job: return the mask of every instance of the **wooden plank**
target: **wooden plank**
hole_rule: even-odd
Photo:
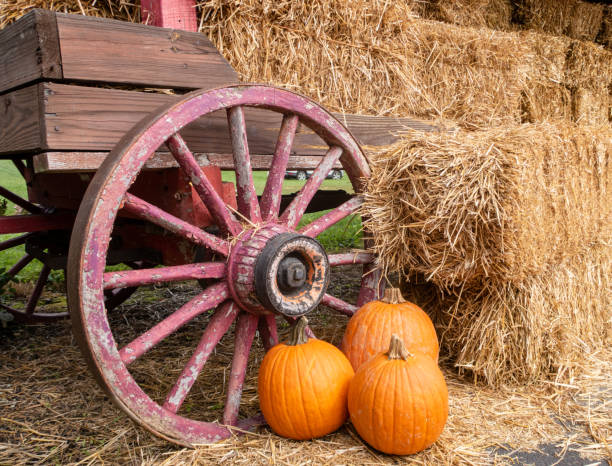
[[[42,111],[40,104],[39,87],[35,85],[0,96],[0,153],[7,154],[22,152],[34,152],[45,149],[44,137],[44,132],[41,127],[40,122]]]
[[[180,98],[181,96],[47,83],[42,83],[2,96],[5,102],[0,118],[3,123],[0,133],[4,135],[0,140],[0,154],[56,151],[65,153],[84,152],[106,152],[111,151],[127,130],[153,111]],[[360,144],[367,146],[385,145],[393,142],[397,136],[397,132],[411,127],[421,129],[434,127],[412,119],[407,119],[345,115],[337,115],[347,124]],[[232,153],[225,111],[220,111],[194,122],[181,132],[192,151],[200,153],[220,154]],[[282,115],[260,109],[250,108],[245,111],[250,152],[254,154],[272,154],[274,150]],[[327,148],[321,139],[309,129],[302,125],[296,137],[293,148],[294,152],[301,155],[322,155]],[[35,114],[42,116],[40,126],[35,124]],[[39,108],[36,101],[37,96],[42,96]]]
[[[44,150],[51,150],[67,152],[100,151],[110,151],[128,130],[147,115],[161,106],[177,100],[181,96],[153,93],[127,91],[46,83],[42,85],[45,98],[44,106],[46,146]],[[197,121],[186,127],[181,133],[192,151],[203,153],[231,153],[231,145],[225,111],[219,111]],[[273,153],[282,115],[260,109],[252,108],[245,111],[250,152],[263,154]],[[318,136],[310,132],[296,137],[294,148],[297,152],[307,151],[316,154],[322,153],[327,147]]]
[[[197,31],[198,26],[197,21],[195,0],[141,0],[141,23],[166,28],[173,28],[188,31]]]
[[[47,152],[33,156],[34,169],[36,173],[53,172],[57,173],[78,172],[92,172],[96,170],[107,156],[109,152]],[[233,159],[231,154],[210,154],[195,153],[196,158],[201,166],[214,165],[219,167],[223,170],[233,170]],[[287,169],[297,169],[310,170],[315,169],[323,156],[314,155],[296,155],[290,156]],[[145,169],[164,169],[178,166],[171,155],[167,153],[160,152],[155,154],[145,165]],[[272,161],[273,154],[251,154],[252,166],[254,170],[268,170]],[[334,168],[341,169],[340,163],[335,163]]]
[[[45,77],[52,79],[61,78],[62,74],[56,21],[54,13],[44,10],[37,9],[29,13],[14,24],[0,31],[0,93]]]
[[[68,80],[134,84],[143,86],[177,88],[211,88],[238,83],[237,74],[205,35],[199,33],[168,29],[113,20],[64,14],[57,14],[57,21],[63,69],[63,78]]]

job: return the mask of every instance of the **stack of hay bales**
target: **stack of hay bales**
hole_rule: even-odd
[[[434,311],[443,344],[459,368],[493,384],[540,379],[574,370],[582,355],[594,352],[610,337],[612,296],[612,128],[608,125],[589,127],[560,123],[543,123],[497,128],[475,132],[437,133],[412,132],[374,157],[373,177],[368,184],[366,208],[375,246],[387,271],[404,273],[409,282],[421,285],[405,287],[414,300]]]
[[[409,116],[435,120],[458,131],[433,134],[408,133],[392,147],[370,154],[374,169],[365,207],[384,269],[406,274],[416,298],[436,315],[443,346],[460,369],[493,384],[562,375],[577,365],[581,355],[600,346],[610,328],[611,219],[610,172],[612,53],[591,40],[610,46],[610,10],[575,0],[565,2],[525,0],[407,0],[392,2],[385,0],[273,0],[223,0],[199,4],[200,26],[244,80],[280,85],[312,97],[334,111],[379,115]],[[110,1],[106,3],[38,0],[36,6],[99,15],[134,20],[138,10],[128,4]],[[24,0],[7,0],[0,21],[3,25],[15,19]]]
[[[513,33],[457,26],[418,18],[423,12],[423,2],[387,2],[382,0],[346,2],[335,0],[318,0],[311,2],[227,0],[203,8],[203,29],[239,73],[243,81],[272,83],[292,88],[308,95],[334,110],[352,113],[407,116],[450,122],[464,128],[473,129],[524,122],[536,122],[559,118],[589,124],[607,122],[610,117],[612,78],[612,53],[597,45],[568,38],[530,32]]]

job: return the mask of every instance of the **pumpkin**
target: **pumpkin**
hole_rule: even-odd
[[[437,440],[443,430],[448,414],[448,393],[444,378],[435,361],[428,356],[418,352],[408,352],[399,336],[392,335],[389,350],[373,358],[358,368],[349,388],[348,405],[351,421],[361,437],[374,448],[389,454],[412,454],[427,448]]]
[[[282,436],[299,440],[310,439],[323,436],[336,430],[345,422],[348,416],[347,405],[348,385],[354,374],[350,363],[338,348],[322,340],[306,337],[307,318],[301,317],[294,326],[288,343],[276,345],[268,351],[261,364],[258,379],[258,391],[261,411],[266,421],[274,432]]]
[[[419,351],[428,355],[437,362],[439,347],[435,329],[431,319],[420,307],[404,300],[398,288],[391,288],[386,290],[382,300],[369,302],[364,305],[353,315],[348,324],[342,341],[341,348],[351,363],[355,371],[372,356],[386,351],[392,333],[397,333],[407,346],[409,350]]]

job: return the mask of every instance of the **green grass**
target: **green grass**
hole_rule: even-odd
[[[322,184],[320,189],[327,190],[344,190],[351,194],[353,191],[352,185],[345,173],[342,178],[338,180],[326,179]],[[268,172],[266,171],[253,171],[253,180],[257,194],[261,195],[263,192],[267,178]],[[294,179],[285,179],[283,185],[282,194],[290,194],[298,191],[306,182]],[[235,173],[232,171],[222,171],[222,180],[228,182],[233,182],[235,185]]]
[[[325,248],[330,252],[353,247],[358,247],[362,246],[361,233],[361,220],[359,216],[349,216],[320,235],[318,239]],[[5,160],[0,160],[0,185],[27,199],[27,190],[24,181],[12,162]],[[0,272],[9,268],[25,254],[24,247],[20,246],[0,252]],[[342,189],[350,193],[354,192],[348,178],[345,174],[341,180],[325,180],[320,189],[335,190]],[[20,281],[29,281],[35,279],[40,271],[41,265],[37,260],[30,264],[15,277]],[[290,179],[285,179],[283,185],[283,194],[288,194],[296,192],[304,185],[305,181]],[[261,195],[263,191],[267,177],[267,171],[256,171],[253,175],[254,182],[257,193]],[[314,220],[326,212],[318,212],[316,213],[306,214],[300,223],[300,227]],[[222,171],[222,177],[224,181],[235,182],[234,171]],[[5,215],[15,215],[15,206],[8,201]],[[0,241],[4,240],[17,235],[0,235]],[[54,271],[54,276],[62,273]],[[54,278],[59,280],[59,276]]]
[[[0,160],[0,185],[21,196],[27,199],[27,188],[23,179],[18,171],[11,161],[7,160]],[[0,273],[5,269],[9,268],[25,254],[24,246],[20,246],[0,252]],[[26,281],[34,279],[39,273],[42,265],[36,261],[21,271],[16,278],[21,281]],[[8,200],[5,215],[14,215],[16,206]],[[0,235],[0,241],[2,241],[18,235]]]

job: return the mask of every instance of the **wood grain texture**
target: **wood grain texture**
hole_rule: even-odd
[[[58,79],[62,76],[57,27],[54,13],[44,10],[37,9],[30,12],[14,24],[0,31],[0,93],[42,78]]]
[[[34,169],[36,173],[53,172],[58,173],[91,172],[96,170],[107,156],[109,152],[46,152],[33,156]],[[233,156],[229,154],[210,154],[194,153],[200,166],[214,165],[219,167],[223,170],[233,170]],[[287,169],[296,169],[313,170],[321,160],[323,156],[311,155],[295,155],[290,157]],[[158,170],[178,166],[174,159],[169,153],[159,152],[149,159],[144,168]],[[271,165],[273,154],[251,154],[252,169],[257,170],[268,170]],[[342,169],[341,165],[337,163],[333,168]]]
[[[68,80],[133,84],[145,86],[175,88],[211,88],[238,83],[237,74],[204,34],[105,19],[64,14],[57,14],[57,21],[61,52],[64,79]]]
[[[130,127],[161,106],[168,104],[181,97],[173,95],[66,85],[50,83],[44,83],[21,90],[42,95],[40,114],[42,119],[38,141],[43,141],[42,151],[81,152],[87,151],[106,152],[112,149]],[[346,115],[336,115],[347,125],[361,145],[368,146],[377,146],[391,143],[396,139],[398,131],[410,128],[425,129],[436,128],[422,122],[406,118],[395,118]],[[192,151],[201,153],[228,154],[232,152],[225,111],[219,111],[199,120],[186,127],[181,133]],[[262,109],[248,108],[245,112],[250,153],[255,154],[270,154],[274,151],[282,116]],[[327,149],[323,141],[308,128],[301,124],[293,146],[293,153],[305,155],[323,155]],[[12,141],[30,141],[32,136],[30,128],[13,125]],[[0,140],[0,155],[9,151],[32,151],[32,144],[25,144],[18,148],[14,142],[7,148],[6,141]],[[28,131],[27,138],[19,133]]]
[[[188,31],[197,31],[198,26],[197,21],[195,0],[141,0],[141,23],[166,28],[173,28]]]
[[[40,125],[40,119],[42,112],[40,105],[39,86],[35,85],[0,96],[0,153],[4,155],[21,152],[34,152],[45,149],[44,133]]]

